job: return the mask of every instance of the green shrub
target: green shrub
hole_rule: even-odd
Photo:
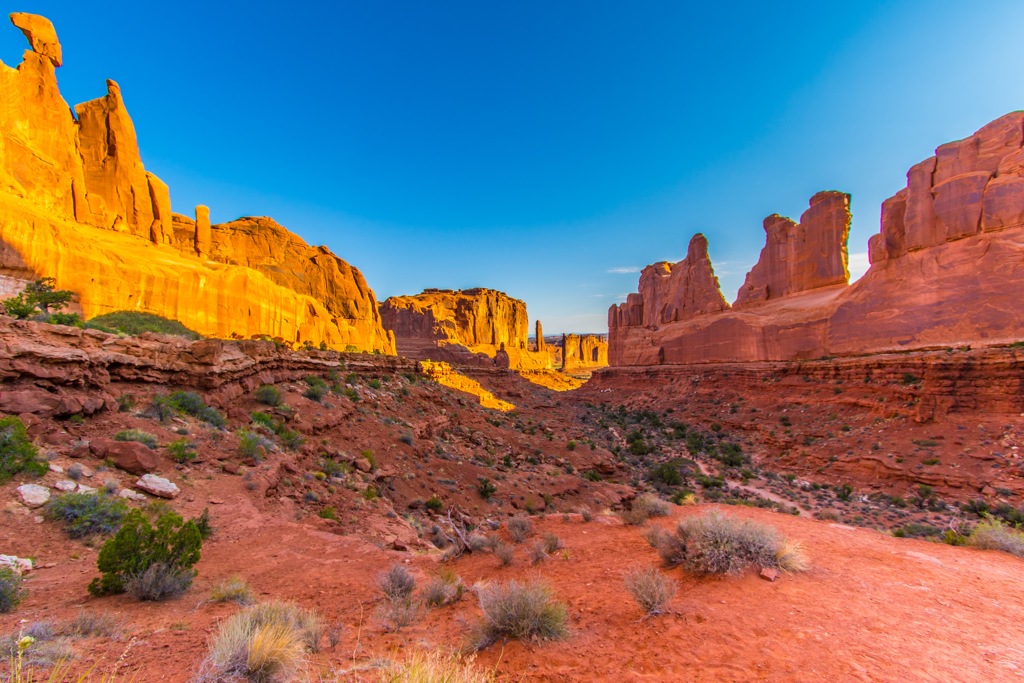
[[[425,504],[428,509],[432,511],[436,512],[440,511],[443,507],[443,502],[440,497],[435,494],[428,499]]]
[[[66,493],[52,498],[46,505],[46,516],[61,523],[69,537],[75,539],[82,538],[96,534],[105,535],[113,533],[119,529],[129,509],[124,500],[104,494],[80,493]]]
[[[561,639],[568,635],[566,607],[553,599],[550,589],[545,584],[537,582],[525,584],[512,580],[505,583],[485,584],[476,591],[484,619],[475,627],[473,641],[476,648],[481,649],[495,642],[500,638],[527,640],[534,638],[541,640]]]
[[[489,478],[484,477],[480,477],[478,481],[477,490],[478,494],[485,500],[489,500],[494,493],[496,492],[497,488]]]
[[[1024,557],[1024,532],[1005,525],[996,518],[988,517],[974,528],[967,541],[968,544],[978,548],[999,550],[1010,553],[1019,557]]]
[[[189,329],[176,320],[172,320],[155,314],[130,311],[117,311],[98,316],[87,321],[86,327],[107,331],[111,331],[129,335],[137,335],[148,332],[184,337],[191,340],[197,340],[203,338],[199,334]]]
[[[143,430],[137,429],[129,429],[118,432],[114,435],[114,440],[126,442],[136,442],[144,444],[150,449],[154,449],[158,446],[158,441],[156,436]]]
[[[19,572],[9,567],[0,566],[0,613],[6,614],[14,611],[27,594],[22,585],[23,580]]]
[[[84,320],[77,314],[73,313],[51,313],[47,321],[51,324],[68,326],[80,328],[84,328],[85,326]]]
[[[13,417],[0,418],[0,484],[7,482],[15,475],[24,472],[33,476],[41,476],[48,471],[47,463],[39,459],[37,450],[29,438],[24,425],[18,417]]]
[[[185,464],[196,458],[195,446],[184,436],[167,444],[166,448],[173,461],[180,464]]]
[[[269,452],[274,450],[274,444],[263,436],[255,432],[244,429],[240,429],[237,433],[239,440],[239,455],[243,458],[250,458],[259,462],[262,456],[262,452]]]
[[[277,433],[282,445],[289,450],[295,450],[302,446],[305,441],[305,437],[297,431],[281,428]]]
[[[378,577],[378,585],[385,596],[389,601],[410,600],[415,589],[415,579],[405,566],[398,563],[394,563]]]
[[[279,406],[283,401],[283,396],[279,389],[273,385],[261,385],[254,393],[254,399],[261,404],[273,407]]]
[[[102,576],[89,584],[89,591],[94,595],[120,593],[132,588],[152,591],[135,594],[141,599],[158,599],[182,592],[187,589],[195,575],[193,567],[200,558],[202,535],[193,521],[185,522],[179,514],[169,511],[160,514],[154,526],[140,510],[132,510],[125,518],[118,533],[104,544],[99,554],[97,564]]]

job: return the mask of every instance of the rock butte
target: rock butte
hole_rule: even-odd
[[[967,345],[990,345],[1018,341],[1024,334],[1024,185],[1024,112],[1012,112],[986,125],[969,138],[939,146],[935,155],[909,169],[907,186],[882,204],[880,232],[869,239],[870,270],[853,285],[848,285],[847,242],[850,224],[849,195],[837,192],[816,193],[798,223],[775,214],[765,219],[766,244],[731,308],[721,294],[702,234],[694,237],[683,262],[650,265],[641,273],[639,291],[609,310],[609,361],[618,366],[755,361],[783,361]]]
[[[61,46],[50,21],[31,14],[12,14],[11,21],[25,33],[31,47],[16,70],[0,63],[0,250],[0,289],[9,292],[12,281],[54,276],[58,287],[76,292],[80,308],[87,318],[116,310],[144,311],[173,318],[205,335],[222,337],[268,335],[289,342],[395,353],[394,339],[381,325],[376,299],[360,272],[322,247],[312,247],[268,218],[244,218],[221,225],[211,225],[207,206],[196,207],[194,220],[172,212],[170,188],[142,166],[135,130],[116,82],[108,81],[106,96],[76,106],[77,121],[59,92],[54,69],[62,64]]]
[[[607,365],[607,342],[601,335],[563,335],[561,345],[546,344],[540,320],[536,322],[536,340],[531,346],[528,336],[529,320],[525,303],[502,292],[483,288],[461,290],[428,289],[418,295],[391,297],[380,304],[384,327],[395,335],[398,352],[411,358],[441,360],[468,365],[505,367],[520,371],[548,370],[558,368],[565,370],[588,369]]]

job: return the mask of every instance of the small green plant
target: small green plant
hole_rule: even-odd
[[[261,385],[253,394],[255,400],[261,404],[273,407],[279,406],[283,401],[283,397],[281,392],[275,385]]]
[[[462,581],[453,571],[441,569],[437,575],[431,578],[422,590],[422,600],[428,607],[439,607],[455,603],[461,598],[465,591]]]
[[[124,500],[102,493],[98,494],[86,493],[66,493],[52,498],[46,505],[46,516],[61,523],[69,537],[75,539],[96,535],[108,535],[118,530],[128,512],[128,506]]]
[[[9,567],[4,566],[0,566],[0,614],[12,613],[25,597],[28,593],[23,587],[23,580],[21,574],[17,571]]]
[[[199,334],[189,329],[176,320],[172,320],[155,314],[132,311],[117,311],[98,316],[87,321],[86,327],[108,332],[117,333],[133,336],[148,332],[182,337],[192,340],[197,340],[203,338]]]
[[[481,477],[478,480],[477,491],[481,498],[488,501],[497,490],[495,485],[489,478]]]
[[[173,461],[179,464],[184,464],[194,460],[197,456],[194,444],[190,442],[185,436],[168,443],[166,448]]]
[[[141,510],[132,510],[125,518],[118,533],[104,544],[98,556],[97,564],[102,576],[89,584],[89,592],[96,596],[129,591],[140,600],[157,600],[176,595],[188,589],[195,575],[193,567],[200,558],[203,537],[194,521],[184,521],[182,517],[173,511],[163,512],[152,525]]]
[[[38,458],[38,451],[29,438],[25,426],[18,417],[11,417],[0,418],[0,484],[7,483],[15,474],[24,473],[33,476],[41,476],[48,471],[48,464]]]
[[[439,512],[443,507],[443,502],[440,497],[435,494],[428,499],[425,504],[428,509],[434,512]]]
[[[137,429],[129,429],[117,432],[114,436],[114,440],[126,442],[136,442],[144,444],[151,449],[155,449],[159,443],[156,436],[143,430]]]
[[[477,649],[482,649],[502,638],[525,640],[533,639],[546,640],[562,639],[568,635],[568,623],[566,607],[554,599],[548,585],[538,582],[523,584],[513,580],[504,583],[489,583],[477,588],[477,595],[484,619],[474,627],[472,641]]]
[[[320,518],[332,520],[337,521],[339,516],[335,507],[329,505],[321,509],[318,514]]]
[[[315,376],[307,376],[305,380],[307,387],[303,394],[306,398],[316,402],[320,402],[328,391],[328,386],[323,379]]]

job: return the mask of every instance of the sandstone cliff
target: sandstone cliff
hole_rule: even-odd
[[[606,337],[599,335],[588,335],[564,334],[562,341],[562,360],[561,367],[563,371],[568,371],[592,369],[608,365],[608,343]]]
[[[58,287],[75,291],[85,317],[122,309],[146,311],[174,318],[207,336],[275,336],[294,343],[308,342],[394,353],[394,340],[381,326],[375,298],[359,271],[323,248],[314,248],[268,219],[243,219],[211,228],[207,207],[197,207],[197,222],[172,215],[170,188],[142,166],[136,133],[117,84],[108,80],[106,96],[76,106],[77,120],[59,93],[55,71],[64,57],[51,22],[35,15],[14,14],[11,21],[25,33],[31,47],[16,70],[0,63],[0,276],[18,279],[56,277]]]
[[[473,353],[484,356],[474,364],[491,364],[495,358],[501,365],[515,369],[542,369],[552,367],[548,351],[530,351],[528,345],[528,318],[525,303],[495,290],[476,288],[465,290],[428,289],[419,295],[390,297],[381,304],[380,311],[384,327],[395,335],[398,353],[414,358],[450,361],[474,365]]]
[[[768,240],[757,265],[749,272],[732,310],[701,311],[665,303],[683,300],[710,301],[706,284],[681,293],[667,286],[676,267],[690,268],[690,256],[672,268],[660,263],[643,270],[639,291],[609,310],[609,358],[611,365],[629,365],[802,359],[961,345],[988,345],[1024,339],[1024,299],[1020,298],[1024,277],[1024,112],[1013,112],[989,124],[967,139],[940,146],[932,157],[909,169],[907,187],[882,204],[881,231],[869,243],[871,268],[856,284],[848,285],[846,242],[850,220],[848,195],[830,191],[815,195],[799,223],[774,215],[764,221]]]

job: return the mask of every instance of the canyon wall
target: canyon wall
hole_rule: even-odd
[[[1024,112],[1012,112],[985,126],[969,138],[938,147],[935,155],[909,169],[907,187],[882,204],[881,231],[869,241],[870,268],[858,282],[848,286],[847,246],[850,219],[848,195],[832,191],[815,194],[799,223],[774,215],[765,219],[766,245],[730,309],[720,295],[702,235],[695,237],[683,262],[650,266],[641,273],[639,291],[609,310],[609,358],[611,365],[645,365],[805,359],[965,345],[994,345],[1024,338],[1024,232]]]
[[[381,303],[380,312],[385,329],[394,334],[398,353],[412,358],[441,360],[469,365],[485,365],[496,364],[515,369],[545,369],[553,367],[549,350],[531,351],[528,344],[529,322],[525,303],[502,292],[483,288],[464,290],[427,289],[419,295],[390,297]]]
[[[23,280],[54,276],[58,287],[74,291],[86,318],[116,310],[145,311],[176,319],[202,334],[218,337],[268,335],[296,344],[306,342],[395,353],[394,339],[381,326],[376,300],[359,271],[321,247],[315,249],[268,219],[243,219],[219,226],[210,226],[208,208],[196,207],[196,222],[172,213],[170,188],[142,165],[136,133],[117,84],[108,80],[106,96],[75,106],[76,117],[59,92],[55,71],[64,58],[52,23],[35,15],[13,14],[10,19],[26,36],[31,47],[16,70],[0,63],[0,276]]]

